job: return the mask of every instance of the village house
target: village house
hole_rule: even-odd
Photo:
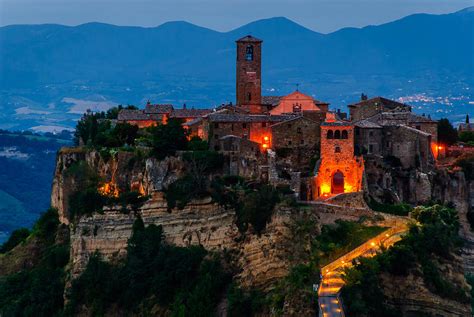
[[[136,124],[141,128],[157,124],[165,124],[171,118],[182,119],[190,137],[197,136],[208,142],[209,148],[224,154],[228,173],[256,179],[270,180],[274,184],[288,184],[303,199],[322,199],[343,193],[362,191],[365,163],[390,158],[404,168],[416,168],[427,169],[433,166],[438,149],[437,138],[437,122],[430,118],[412,113],[411,106],[382,97],[369,98],[363,93],[359,102],[349,105],[350,119],[345,113],[329,111],[329,103],[318,100],[297,90],[285,96],[262,96],[261,55],[263,41],[249,35],[236,41],[236,103],[224,104],[213,109],[189,109],[184,105],[180,110],[168,104],[147,104],[144,110],[120,110],[118,121]]]

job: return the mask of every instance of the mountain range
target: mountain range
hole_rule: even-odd
[[[89,23],[77,26],[52,25],[13,25],[0,28],[0,128],[13,129],[33,128],[38,130],[72,126],[83,111],[88,108],[99,110],[118,103],[140,105],[148,100],[158,103],[186,104],[197,107],[208,107],[235,99],[235,40],[249,34],[263,39],[263,93],[269,95],[290,93],[299,83],[301,90],[320,99],[331,102],[333,108],[340,108],[357,100],[362,92],[372,95],[383,95],[411,103],[420,111],[457,120],[467,112],[473,113],[474,67],[474,6],[454,13],[440,15],[416,14],[385,24],[360,28],[345,28],[329,34],[323,34],[313,31],[282,17],[259,20],[228,32],[219,32],[180,21],[167,23],[152,28],[117,26],[100,23]]]

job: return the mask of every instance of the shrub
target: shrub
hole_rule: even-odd
[[[20,228],[18,229],[13,231],[8,239],[0,248],[0,253],[5,253],[11,250],[18,245],[27,239],[30,234],[30,233],[29,229],[25,228]]]
[[[368,202],[369,207],[374,210],[377,211],[396,215],[401,216],[407,216],[411,212],[412,208],[409,204],[404,203],[396,204],[390,204],[380,203],[378,202],[374,199],[370,198]]]
[[[254,289],[245,290],[239,287],[234,283],[232,283],[227,293],[227,297],[228,305],[227,312],[229,317],[237,317],[246,316],[251,317],[260,312],[265,303],[265,298],[262,292]]]
[[[133,226],[133,233],[128,242],[128,252],[125,261],[120,265],[115,266],[102,261],[98,254],[91,258],[86,269],[80,277],[73,282],[67,312],[71,315],[76,314],[79,308],[86,306],[91,309],[93,315],[103,314],[113,305],[123,310],[127,315],[138,310],[149,309],[146,305],[150,301],[170,310],[172,316],[210,316],[215,310],[221,293],[228,280],[228,274],[223,270],[218,257],[206,258],[207,252],[201,247],[195,246],[187,248],[174,247],[165,243],[161,226],[150,225],[146,228],[142,220],[138,217]]]
[[[151,137],[152,155],[159,159],[174,155],[177,151],[186,149],[188,141],[187,138],[187,132],[182,126],[182,121],[175,119],[169,119],[166,125],[161,125],[155,126],[148,128],[148,132],[150,133]]]
[[[245,232],[250,224],[257,233],[260,233],[266,226],[266,225],[271,218],[275,206],[280,200],[277,190],[273,187],[269,185],[263,185],[257,190],[246,195],[242,203],[242,207],[237,212],[237,224],[241,232]]]

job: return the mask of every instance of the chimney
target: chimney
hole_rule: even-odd
[[[469,116],[467,113],[466,116],[466,124],[468,124],[469,126],[470,120]]]
[[[183,109],[186,109],[187,108],[186,103],[183,103]]]
[[[363,92],[361,95],[361,101],[364,101],[368,99],[367,94],[366,96]]]

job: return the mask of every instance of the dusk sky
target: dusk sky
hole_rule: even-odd
[[[275,16],[285,16],[313,30],[325,33],[334,31],[340,28],[350,26],[357,27],[388,22],[415,13],[433,13],[437,14],[453,12],[474,5],[474,0],[284,0],[136,0],[132,1],[118,0],[0,0],[0,25],[54,23],[70,25],[75,25],[90,22],[101,22],[119,25],[156,26],[168,21],[183,20],[202,26],[221,31],[227,31],[252,21]]]

